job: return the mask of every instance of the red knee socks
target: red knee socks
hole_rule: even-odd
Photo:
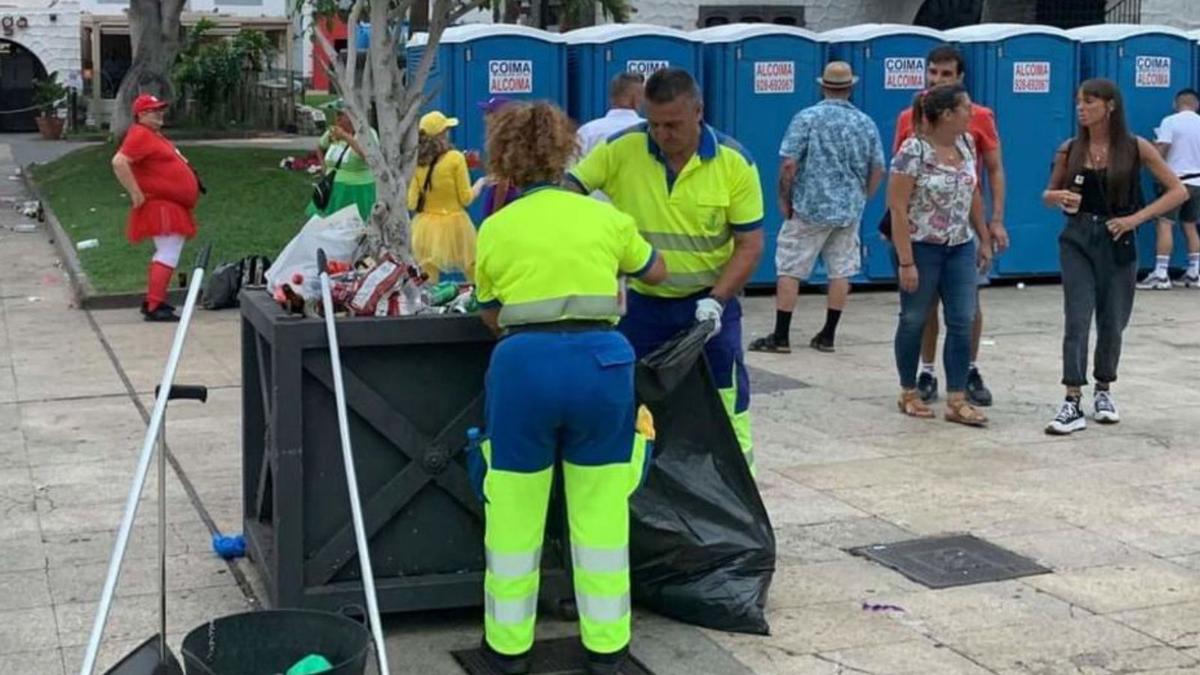
[[[149,267],[147,289],[146,293],[147,311],[152,312],[167,301],[169,286],[174,272],[174,268],[158,261],[152,261]]]

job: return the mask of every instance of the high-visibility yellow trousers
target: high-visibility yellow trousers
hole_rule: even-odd
[[[542,542],[555,463],[562,462],[581,637],[585,648],[600,655],[617,652],[629,645],[631,625],[629,566],[629,497],[642,480],[648,451],[646,437],[635,432],[635,408],[633,388],[634,350],[615,330],[572,333],[525,332],[503,339],[494,352],[487,378],[487,439],[480,450],[487,469],[481,481],[486,513],[485,637],[490,647],[500,654],[519,655],[529,650],[534,642]]]

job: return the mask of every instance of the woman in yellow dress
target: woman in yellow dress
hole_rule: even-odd
[[[476,198],[484,183],[482,178],[472,187],[464,154],[453,147],[449,139],[449,130],[458,125],[458,120],[435,110],[423,116],[419,124],[418,168],[409,186],[408,209],[416,214],[412,224],[412,243],[414,258],[435,284],[443,271],[461,271],[469,280],[473,280],[475,261],[476,231],[466,209]]]

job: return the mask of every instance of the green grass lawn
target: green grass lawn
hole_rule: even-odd
[[[279,161],[290,153],[275,150],[204,147],[192,146],[183,149],[209,189],[197,206],[198,235],[185,247],[180,267],[189,270],[199,249],[208,243],[214,244],[210,270],[219,262],[239,259],[245,255],[262,254],[273,258],[302,226],[314,178],[305,173],[285,171],[278,167]],[[99,293],[135,292],[144,289],[146,268],[154,248],[150,241],[131,246],[125,235],[129,203],[110,168],[113,146],[103,145],[80,149],[52,163],[35,167],[34,178],[67,233],[75,242],[96,238],[101,246],[77,252],[91,283]]]

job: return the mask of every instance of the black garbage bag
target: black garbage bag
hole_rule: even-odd
[[[775,567],[776,547],[773,528],[724,407],[703,351],[709,325],[699,324],[638,362],[636,380],[638,399],[653,412],[656,431],[653,461],[644,484],[631,500],[631,569],[634,600],[658,613],[684,622],[718,630],[765,635],[770,633],[764,610]]]

